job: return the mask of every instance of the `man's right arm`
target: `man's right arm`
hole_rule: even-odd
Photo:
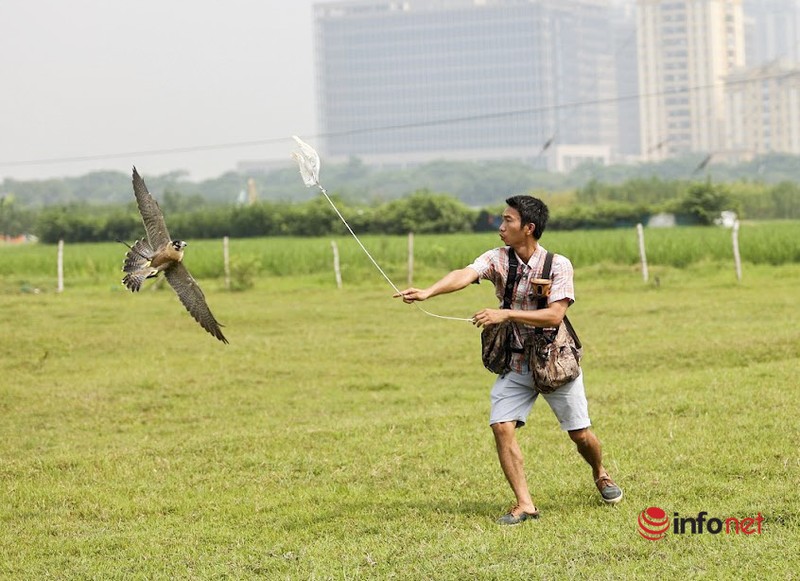
[[[419,289],[411,287],[393,295],[394,298],[402,298],[404,302],[409,303],[416,301],[423,301],[429,298],[442,294],[454,292],[462,289],[479,279],[479,272],[469,267],[461,269],[452,271],[446,275],[441,279],[426,289]]]

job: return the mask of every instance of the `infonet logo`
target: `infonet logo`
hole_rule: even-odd
[[[708,512],[700,511],[696,517],[681,517],[674,511],[671,522],[664,510],[658,507],[649,507],[640,513],[638,519],[638,532],[643,538],[653,541],[663,539],[671,528],[673,534],[701,534],[706,532],[714,535],[722,533],[729,534],[761,534],[764,519],[760,512],[756,517],[737,518],[729,517],[724,519],[716,518],[708,518]]]

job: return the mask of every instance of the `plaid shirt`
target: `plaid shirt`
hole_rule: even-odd
[[[524,310],[536,310],[538,301],[531,296],[531,279],[541,277],[547,250],[539,245],[527,263],[522,262],[518,255],[517,280],[511,302],[511,309]],[[494,285],[500,308],[502,307],[509,267],[508,247],[500,247],[485,252],[468,266],[479,274],[479,278],[491,281]],[[570,306],[574,301],[573,270],[571,262],[564,256],[554,254],[551,269],[552,284],[548,304],[568,298]],[[512,346],[517,349],[521,348],[526,337],[534,332],[534,326],[514,324],[516,345]],[[510,364],[512,370],[520,372],[526,364],[523,353],[513,353]]]

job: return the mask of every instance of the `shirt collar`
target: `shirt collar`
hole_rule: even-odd
[[[539,244],[537,244],[537,248],[531,256],[527,263],[523,263],[520,258],[518,254],[514,251],[515,254],[519,263],[529,268],[534,269],[539,263],[543,261],[546,255],[547,251]]]

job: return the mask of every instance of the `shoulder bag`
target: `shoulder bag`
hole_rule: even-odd
[[[551,393],[561,386],[577,378],[581,372],[580,365],[582,354],[582,345],[566,314],[561,324],[554,330],[547,330],[543,328],[536,328],[534,333],[529,336],[525,346],[526,355],[533,378],[534,388],[541,393]],[[541,279],[550,279],[553,254],[548,252],[546,256]],[[549,285],[544,285],[547,289],[546,294],[538,295],[537,309],[546,308],[549,291]]]
[[[501,375],[506,373],[510,370],[511,348],[513,337],[513,325],[509,320],[498,324],[484,326],[481,333],[482,359],[484,365],[488,370]],[[511,306],[518,265],[517,257],[513,249],[509,247],[509,267],[506,282],[502,309],[507,309]]]

